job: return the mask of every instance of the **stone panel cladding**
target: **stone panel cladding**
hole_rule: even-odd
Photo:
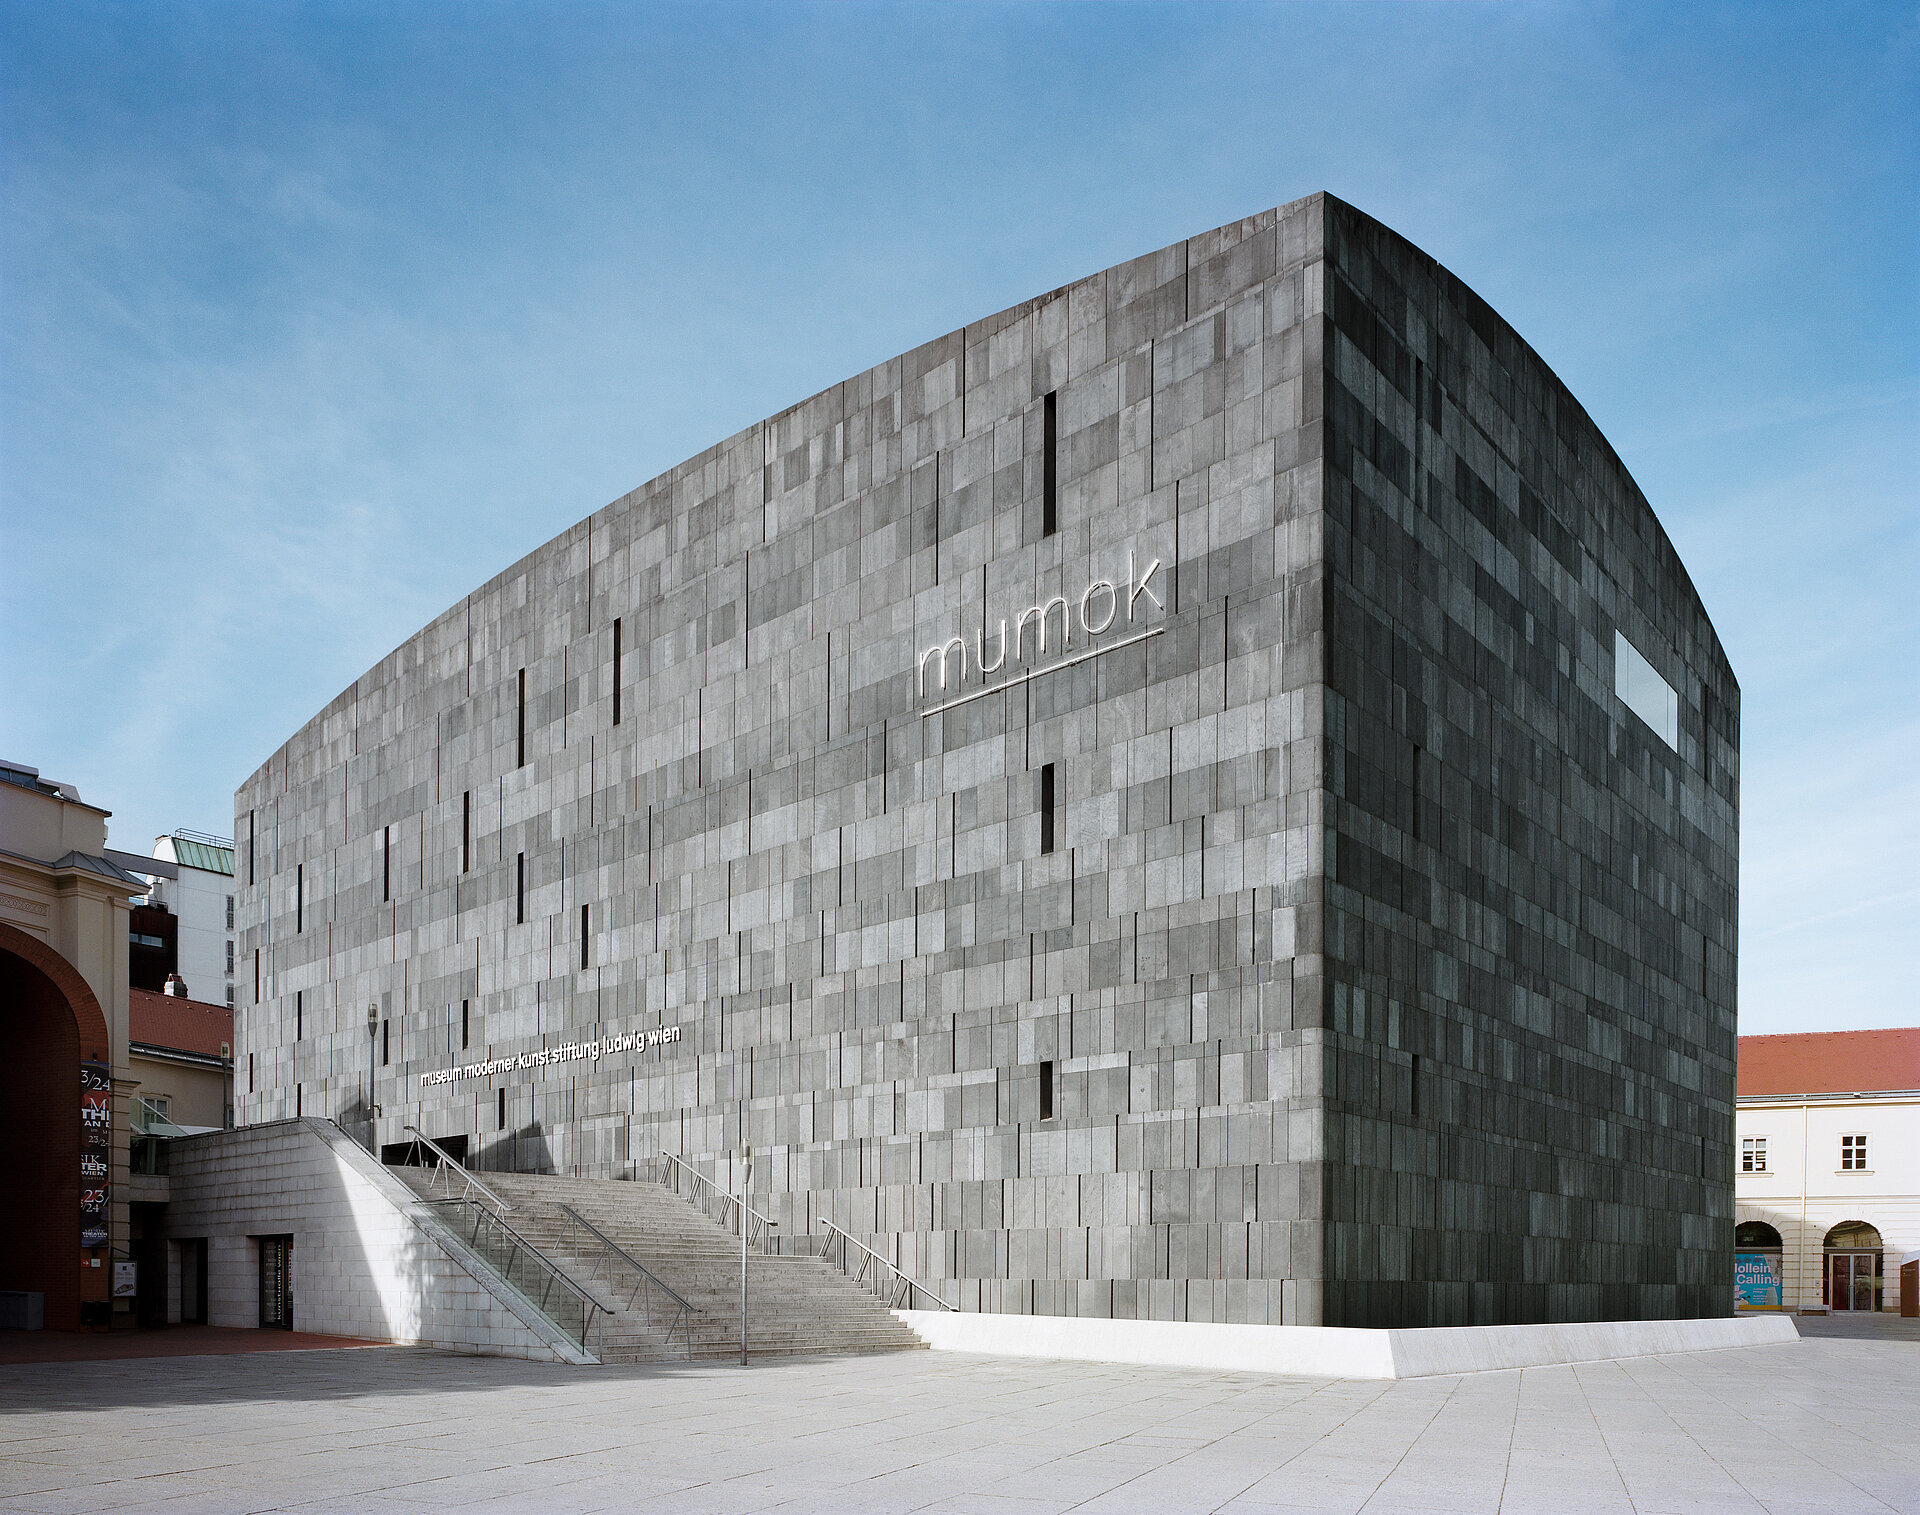
[[[1586,413],[1503,321],[1435,262],[1350,208],[1331,202],[1327,248],[1327,957],[1330,962],[1326,1323],[1407,1326],[1708,1316],[1731,1314],[1739,689],[1699,598],[1644,498]],[[1614,697],[1615,630],[1622,632],[1679,694],[1677,751]]]
[[[1319,195],[1129,262],[936,340],[750,428],[593,515],[453,607],[337,698],[236,794],[242,985],[237,1048],[244,1120],[317,1112],[366,1129],[372,1003],[379,1138],[466,1135],[476,1166],[604,1177],[640,1173],[665,1148],[732,1182],[731,1151],[754,1144],[754,1202],[792,1234],[831,1218],[967,1309],[1299,1324],[1468,1309],[1502,1320],[1580,1304],[1577,1296],[1419,1289],[1394,1294],[1407,1212],[1358,1198],[1433,1121],[1396,1122],[1370,1069],[1410,1052],[1354,1021],[1352,989],[1413,1004],[1352,929],[1385,908],[1360,861],[1328,885],[1324,855],[1372,836],[1346,788],[1353,753],[1386,774],[1396,759],[1352,713],[1373,708],[1325,634],[1331,613],[1359,632],[1364,601],[1328,570],[1354,578],[1351,468],[1331,509],[1323,457],[1358,424],[1329,416],[1328,227],[1372,225]],[[1166,565],[1106,634],[1073,633],[1073,653],[1146,632],[1147,639],[928,717],[954,691],[920,690],[920,652],[957,636],[990,660],[999,620],[1130,570]],[[1542,1072],[1492,1052],[1456,1046],[1458,1119],[1489,1119],[1519,1194],[1544,1135],[1484,1109]],[[1678,1020],[1635,1095],[1679,1100],[1701,1051]],[[603,1054],[423,1087],[421,1074],[591,1041]],[[1541,1012],[1460,988],[1444,994],[1505,1027]],[[1615,524],[1679,571],[1636,493]],[[1500,362],[1538,363],[1477,301]],[[605,1040],[672,1028],[680,1040],[608,1054]],[[1053,766],[1057,845],[1043,851],[1042,784]],[[1612,1200],[1627,1231],[1651,1221],[1631,1185]],[[1329,1244],[1345,1270],[1331,1308],[1322,1302]],[[1505,396],[1510,375],[1440,375]],[[1459,1264],[1510,1267],[1505,1238]],[[1502,985],[1505,959],[1450,954]],[[1328,1077],[1354,1081],[1328,1121]],[[1549,1037],[1522,1044],[1562,1068]],[[1619,983],[1653,988],[1606,957]],[[1045,530],[1051,472],[1058,531]]]

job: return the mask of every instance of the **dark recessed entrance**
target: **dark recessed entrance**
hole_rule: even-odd
[[[439,1166],[439,1159],[421,1143],[414,1141],[383,1144],[381,1150],[381,1163],[390,1166]],[[468,1137],[464,1134],[433,1138],[436,1144],[458,1163],[465,1167],[467,1157]]]

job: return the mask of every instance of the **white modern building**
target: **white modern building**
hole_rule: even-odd
[[[1740,1037],[1737,1104],[1736,1271],[1740,1308],[1798,1311],[1899,1310],[1898,1264],[1920,1246],[1920,1028]]]
[[[153,877],[154,888],[148,899],[170,910],[178,920],[178,972],[192,1000],[234,1006],[234,856],[232,840],[183,829],[156,839],[152,858],[174,866]]]

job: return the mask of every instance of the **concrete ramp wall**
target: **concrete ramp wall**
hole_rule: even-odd
[[[1681,1320],[1377,1330],[1329,1327],[1245,1325],[929,1311],[895,1311],[935,1349],[996,1355],[1351,1379],[1410,1378],[1798,1341],[1792,1319],[1781,1316]]]
[[[165,1214],[169,1240],[207,1239],[209,1317],[213,1325],[251,1327],[259,1325],[259,1237],[292,1235],[293,1324],[303,1331],[435,1346],[467,1353],[572,1362],[593,1361],[485,1266],[391,1174],[329,1121],[297,1119],[177,1140],[171,1144],[171,1199]]]

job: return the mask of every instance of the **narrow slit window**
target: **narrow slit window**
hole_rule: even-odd
[[[257,948],[253,956],[253,1000],[256,1005],[261,1002],[261,952]]]
[[[296,991],[296,1025],[295,1029],[296,1041],[300,1040],[303,1035],[303,1007],[304,991]]]
[[[1043,401],[1043,512],[1042,535],[1053,535],[1057,530],[1057,392],[1048,392]]]
[[[525,757],[526,712],[525,707],[526,675],[525,668],[518,669],[517,683],[516,766],[525,766]]]
[[[256,811],[249,811],[248,860],[248,886],[256,884],[255,869],[255,847],[257,831]]]
[[[461,1009],[461,1049],[466,1050],[470,1044],[470,1000],[463,999]]]
[[[248,1091],[250,1095],[255,1092],[255,1056],[250,1052],[248,1056]]]
[[[304,864],[296,865],[296,930],[297,934],[304,930]]]
[[[1049,763],[1042,766],[1040,773],[1040,853],[1045,854],[1052,853],[1056,847],[1056,764]]]
[[[303,1116],[303,1086],[296,1083],[296,1118]]]
[[[622,720],[622,689],[621,670],[622,648],[622,619],[618,617],[613,620],[612,641],[612,661],[613,675],[612,698],[612,723],[617,726]]]
[[[381,1066],[389,1066],[390,1058],[390,1020],[383,1019],[381,1023]]]
[[[464,791],[463,798],[461,844],[461,872],[465,873],[471,870],[471,791]]]
[[[383,827],[382,859],[383,879],[383,901],[391,901],[391,825]]]
[[[1411,1058],[1410,1077],[1410,1114],[1414,1117],[1419,1117],[1421,1112],[1421,1056],[1415,1053]]]
[[[507,1098],[505,1088],[497,1090],[497,1129],[505,1131],[507,1122]]]
[[[589,906],[583,903],[580,907],[580,968],[585,971],[590,965]]]
[[[525,923],[525,861],[523,852],[516,855],[516,924]]]
[[[1053,1119],[1055,1110],[1055,1063],[1051,1060],[1044,1060],[1040,1065],[1039,1098],[1039,1119],[1043,1121]]]

